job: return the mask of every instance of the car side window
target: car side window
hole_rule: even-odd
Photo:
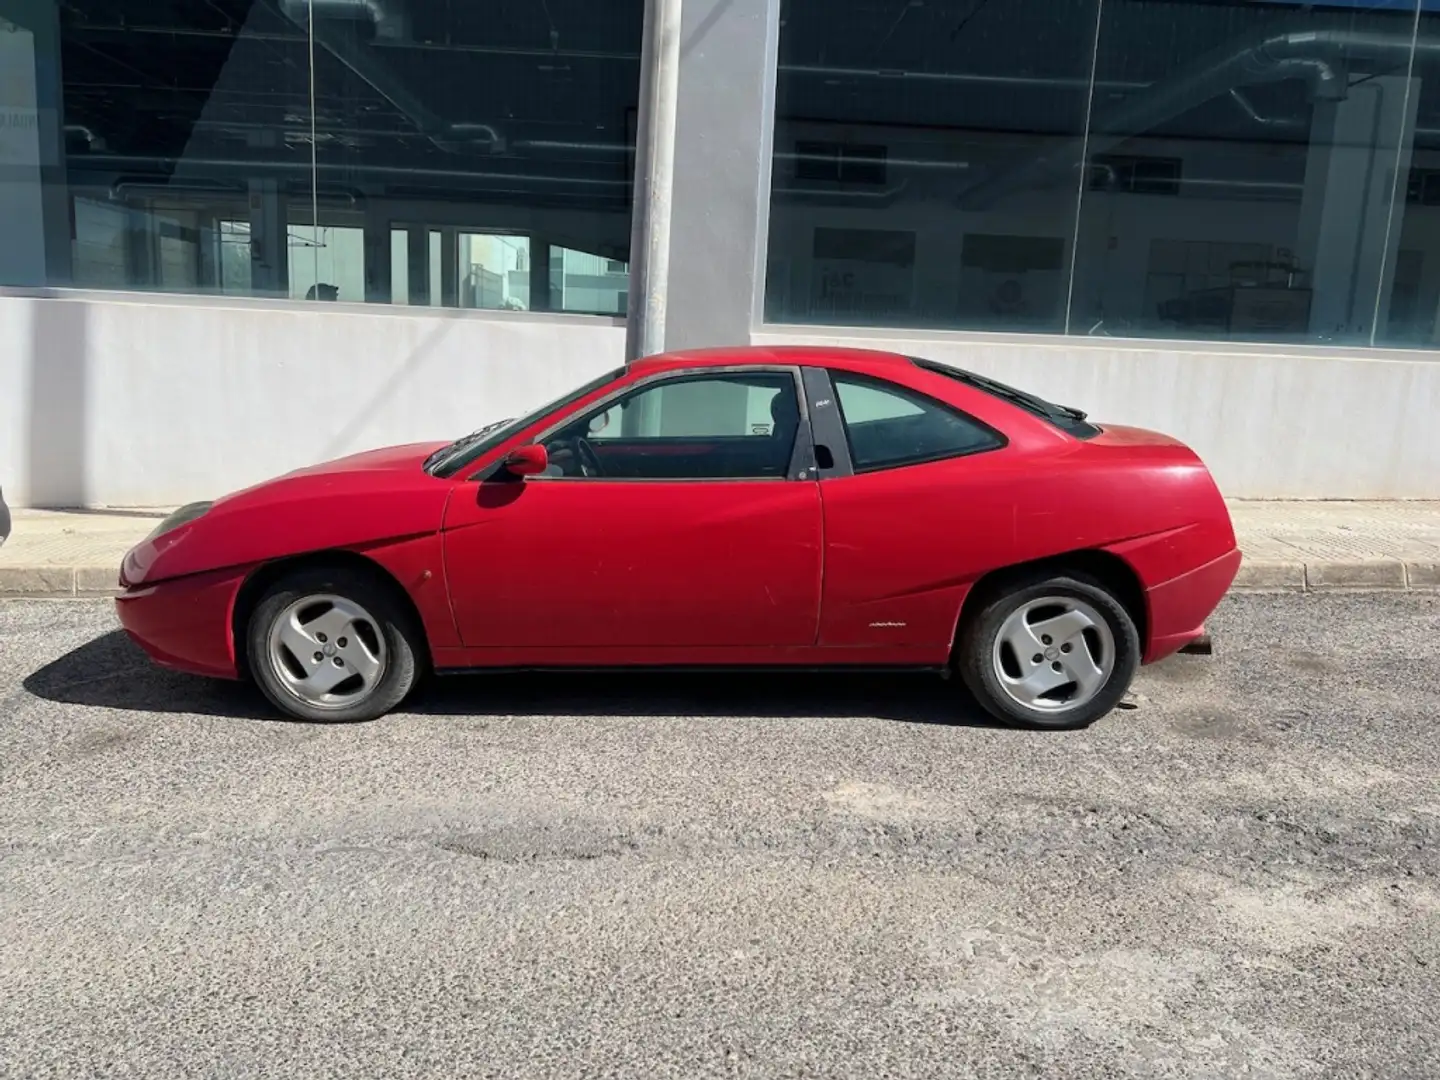
[[[1004,445],[1004,440],[987,426],[925,395],[895,385],[848,373],[830,372],[840,408],[854,469],[858,473],[905,466],[997,449]]]
[[[552,462],[551,474],[574,478],[653,480],[786,478],[801,420],[795,378],[790,372],[759,372],[682,375],[639,388],[567,425],[545,442]]]

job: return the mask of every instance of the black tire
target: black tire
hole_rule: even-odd
[[[1126,694],[1140,665],[1141,645],[1135,622],[1125,606],[1100,582],[1083,574],[1049,572],[1013,580],[976,598],[979,602],[963,619],[956,646],[955,665],[968,689],[987,713],[1008,726],[1031,729],[1070,730],[1085,728],[1112,711]],[[1002,685],[993,661],[996,639],[1007,618],[1027,604],[1046,597],[1074,599],[1089,605],[1106,621],[1113,641],[1114,652],[1111,670],[1100,690],[1089,700],[1058,712],[1028,707],[1015,699]]]
[[[247,661],[254,680],[269,701],[289,717],[312,722],[345,723],[375,720],[402,704],[417,682],[422,637],[408,612],[393,597],[392,591],[372,574],[345,567],[302,569],[277,581],[266,590],[251,613],[246,629]],[[294,693],[273,668],[269,648],[269,633],[274,621],[299,600],[326,595],[341,597],[358,605],[369,614],[384,642],[384,657],[380,673],[362,699],[345,706],[316,706]]]

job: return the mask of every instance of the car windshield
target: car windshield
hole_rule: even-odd
[[[494,422],[451,443],[432,454],[424,464],[425,470],[436,476],[448,478],[498,445],[517,432],[531,425],[550,413],[574,402],[620,377],[626,369],[621,368],[610,371],[520,417]]]
[[[924,359],[911,357],[911,362],[922,369],[954,379],[981,391],[1008,401],[1078,438],[1087,439],[1099,434],[1100,428],[1088,422],[1086,413],[1074,407],[1053,403],[1032,394],[968,371]]]

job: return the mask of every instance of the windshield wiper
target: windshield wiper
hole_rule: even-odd
[[[481,427],[443,447],[433,453],[427,458],[422,467],[428,471],[452,455],[471,446],[485,436],[512,422],[515,418],[511,417],[503,419]]]

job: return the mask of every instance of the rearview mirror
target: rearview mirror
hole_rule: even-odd
[[[503,463],[503,468],[512,475],[521,476],[535,475],[544,472],[548,466],[548,452],[542,444],[529,444],[517,448],[506,457]]]

